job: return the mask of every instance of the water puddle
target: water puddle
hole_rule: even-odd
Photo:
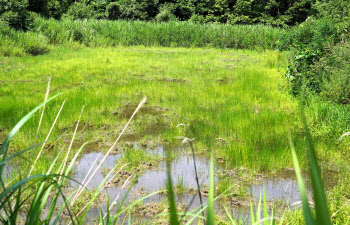
[[[143,200],[144,207],[147,204],[155,210],[162,211],[158,206],[152,206],[165,201],[167,197],[164,191],[166,188],[166,160],[160,160],[157,166],[150,165],[136,178],[134,184],[130,186],[122,187],[124,182],[116,183],[106,186],[103,192],[108,195],[111,203],[114,199],[118,204],[124,197],[130,188],[125,205],[154,192],[162,191]],[[265,190],[266,200],[271,203],[276,202],[281,203],[286,207],[294,208],[299,206],[300,199],[300,195],[297,183],[295,177],[294,171],[284,171],[272,176],[266,177],[262,176],[253,183],[246,186],[247,191],[256,203]],[[192,156],[183,153],[178,157],[171,161],[170,165],[173,183],[176,194],[176,200],[178,204],[183,206],[187,210],[191,210],[200,206],[200,200],[198,194],[193,160]],[[209,182],[209,172],[210,164],[208,158],[201,156],[196,156],[196,162],[200,186],[204,204],[207,200],[207,194]],[[83,155],[75,169],[72,178],[80,182],[83,180],[87,172],[98,157],[97,162],[103,157],[103,153],[94,152],[90,152]],[[112,169],[123,155],[123,153],[113,155],[109,155],[103,165],[96,175],[91,183],[87,185],[87,189],[92,191],[97,189],[103,180],[108,169]],[[236,218],[249,218],[249,200],[242,200],[238,198],[233,198],[224,203]],[[157,154],[163,157],[165,151],[162,145],[152,150],[150,149],[143,150],[150,154]],[[99,209],[94,208],[89,211],[88,220],[99,216]],[[141,212],[133,216],[145,216],[152,217],[146,209],[137,209]],[[79,184],[72,182],[68,186],[73,189],[78,188]],[[215,169],[217,174],[222,169],[218,164]],[[141,147],[136,143],[133,148],[141,150]],[[216,206],[217,210],[222,211],[217,201]],[[141,211],[147,211],[144,215]],[[131,174],[125,174],[126,177]]]
[[[274,201],[279,201],[284,203],[288,206],[293,207],[300,201],[300,195],[298,185],[295,179],[293,178],[269,177],[271,178],[266,178],[262,179],[259,183],[252,184],[248,189],[254,199],[258,201],[260,197],[263,198],[263,194],[265,189],[265,194],[266,200],[271,202]]]
[[[197,186],[194,169],[193,158],[187,155],[183,155],[171,161],[170,165],[173,183],[178,193],[177,198],[178,201],[187,205],[191,202],[193,207],[199,206],[200,202],[198,196],[192,194],[197,193]],[[151,164],[149,169],[144,172],[136,179],[135,183],[131,188],[127,198],[131,201],[157,191],[165,190],[166,184],[166,162],[162,160],[155,169]],[[96,159],[99,158],[92,169],[96,168],[96,165],[103,156],[103,153],[91,152],[86,154],[79,160],[79,164],[75,166],[74,173],[71,177],[78,182],[82,182],[86,174],[90,169]],[[118,159],[122,158],[122,154],[117,154],[108,156],[102,167],[87,186],[88,190],[96,190],[105,177],[106,171],[113,168],[116,164]],[[197,157],[196,160],[199,182],[203,190],[209,185],[208,176],[209,178],[209,162],[207,158],[203,157]],[[123,182],[113,185],[109,185],[104,190],[111,200],[115,199],[119,194],[119,198],[122,199],[128,190],[127,188],[122,189]],[[154,202],[158,202],[162,200],[167,196],[163,193],[160,193],[145,199],[144,203]],[[159,146],[156,150],[149,151],[150,154],[164,155],[163,146]],[[72,181],[69,185],[70,188],[75,189],[79,187],[78,183]],[[139,148],[139,146],[135,144],[134,148]]]

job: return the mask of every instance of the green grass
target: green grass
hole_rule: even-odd
[[[121,45],[126,46],[135,45],[152,46],[175,47],[203,47],[249,49],[261,50],[268,49],[276,49],[280,44],[281,38],[286,35],[286,31],[282,29],[261,25],[240,25],[218,24],[200,24],[188,22],[174,22],[162,23],[135,21],[82,20],[78,20],[74,21],[65,19],[59,21],[52,19],[48,20],[39,17],[35,19],[30,32],[23,32],[11,30],[7,27],[0,27],[0,55],[9,56],[21,56],[30,54],[35,55],[46,53],[52,48],[51,46],[64,45],[73,47],[78,47],[81,45],[91,47],[97,47],[116,46]]]
[[[46,109],[43,126],[43,134],[38,135],[40,140],[45,135],[63,100],[67,99],[61,117],[53,131],[52,137],[59,135],[72,127],[79,116],[81,108],[85,105],[80,128],[78,129],[77,140],[84,141],[97,140],[110,145],[127,120],[119,115],[127,114],[127,102],[134,109],[138,101],[144,96],[148,97],[147,103],[137,116],[126,132],[125,138],[132,136],[136,140],[145,140],[149,138],[157,142],[180,143],[173,137],[182,136],[194,138],[196,151],[205,152],[212,148],[217,149],[216,154],[224,158],[234,166],[242,166],[259,169],[268,170],[290,167],[292,163],[288,151],[287,133],[289,127],[293,130],[298,121],[294,114],[296,103],[285,91],[283,75],[284,57],[282,53],[271,51],[256,52],[245,50],[191,49],[176,48],[117,47],[119,48],[83,48],[76,50],[61,48],[46,55],[22,57],[1,58],[0,79],[3,83],[0,88],[1,97],[0,128],[6,131],[12,126],[30,109],[43,99],[48,77],[52,75],[51,94],[64,92],[63,96],[54,100]],[[27,140],[33,140],[38,122],[39,116],[29,121],[24,131],[19,133],[12,147],[16,149],[27,144]],[[181,123],[187,124],[187,127],[175,127]]]
[[[239,25],[217,24],[199,24],[188,22],[174,22],[162,23],[135,21],[119,21],[97,20],[81,20],[77,21],[65,20],[59,21],[50,19],[48,20],[37,18],[34,27],[35,32],[43,33],[49,39],[51,43],[65,43],[75,41],[82,43],[88,46],[140,45],[148,46],[179,47],[207,47],[228,48],[269,49],[277,48],[278,41],[285,32],[284,30],[267,26],[257,25]]]
[[[154,145],[161,143],[180,144],[180,140],[173,138],[179,136],[194,138],[194,146],[197,153],[213,153],[217,157],[223,158],[230,168],[245,167],[253,170],[268,171],[288,168],[293,166],[288,140],[288,135],[290,130],[296,143],[296,152],[301,168],[307,168],[307,157],[303,149],[308,146],[303,141],[303,132],[297,107],[297,101],[286,92],[286,81],[283,76],[286,62],[284,53],[267,50],[258,52],[248,50],[168,48],[135,46],[136,47],[118,47],[112,48],[89,48],[83,47],[75,49],[61,47],[45,55],[20,57],[0,57],[0,106],[0,137],[5,137],[21,118],[43,101],[48,78],[51,76],[50,96],[63,92],[60,96],[52,100],[46,107],[38,142],[44,141],[54,119],[65,98],[66,103],[51,136],[56,137],[66,132],[51,149],[45,149],[43,156],[38,162],[33,174],[37,174],[48,169],[52,164],[52,157],[63,148],[67,148],[70,136],[80,115],[81,109],[85,105],[76,137],[78,142],[95,141],[106,146],[111,146],[141,99],[147,95],[147,102],[132,121],[116,148],[121,150],[126,142],[135,141]],[[336,107],[332,104],[316,102],[312,98],[305,110],[312,135],[318,139],[310,152],[315,150],[323,167],[334,166],[338,172],[348,168],[346,156],[348,147],[346,138],[336,146],[335,141],[339,136],[330,140],[326,139],[348,127],[344,124],[338,129],[326,129],[346,119],[347,106]],[[33,145],[40,115],[36,114],[19,130],[9,146],[9,152],[14,153]],[[331,198],[329,203],[331,215],[340,209],[347,200],[347,188],[343,185],[339,185],[325,194]],[[135,166],[148,157],[140,150],[129,151],[123,159]],[[333,218],[331,222],[347,221],[349,208],[346,206]],[[302,222],[302,214],[298,211],[285,217],[285,221]],[[319,174],[316,174],[315,190],[320,188]],[[26,171],[28,165],[19,163],[17,168]],[[169,199],[174,210],[176,211],[176,203]],[[344,173],[344,182],[348,182],[348,176]],[[225,185],[218,192],[225,192]],[[313,164],[317,160],[313,155]],[[209,205],[209,212],[214,207]],[[212,216],[206,221],[213,221]],[[181,123],[187,126],[176,126]],[[322,117],[321,123],[316,121]],[[214,188],[209,191],[214,194]]]

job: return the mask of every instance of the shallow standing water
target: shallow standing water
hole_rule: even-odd
[[[266,197],[267,201],[279,201],[285,203],[286,206],[294,207],[293,204],[300,201],[298,186],[294,178],[294,170],[289,173],[270,177],[265,177],[246,187],[248,192],[251,193],[252,198],[257,202],[262,194],[265,188]],[[171,161],[170,165],[173,183],[175,186],[179,183],[188,190],[193,190],[192,192],[186,191],[184,193],[176,195],[176,200],[178,204],[184,204],[190,210],[200,206],[200,201],[198,196],[193,159],[191,155],[184,154]],[[157,166],[145,170],[137,179],[136,183],[132,185],[125,204],[127,204],[148,194],[165,189],[166,175],[166,164],[165,160],[161,160]],[[76,166],[72,178],[80,182],[82,181],[95,160],[99,158],[94,167],[99,163],[99,159],[102,159],[103,154],[98,152],[91,152],[83,155]],[[123,156],[122,154],[109,155],[103,165],[94,178],[86,187],[90,190],[96,190],[103,180],[107,169],[111,169],[116,165],[116,161]],[[209,159],[202,156],[195,157],[201,191],[207,190],[209,183]],[[107,194],[111,202],[117,198],[117,203],[123,199],[128,190],[129,186],[122,188],[123,182],[106,187],[103,192]],[[246,219],[249,215],[249,209],[248,205],[232,204],[231,202],[227,204],[231,213]],[[145,199],[144,204],[155,202],[160,202],[166,199],[167,196],[163,193],[159,193]],[[145,149],[151,154],[155,154],[164,155],[164,150],[162,145],[154,149]],[[99,216],[99,210],[92,208],[89,213],[87,221]],[[78,188],[79,184],[71,182],[69,187],[74,189]],[[216,172],[222,169],[219,165],[215,167]],[[203,195],[203,203],[207,200]],[[137,144],[133,147],[138,148]]]

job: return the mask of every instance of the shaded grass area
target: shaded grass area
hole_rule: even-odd
[[[217,156],[222,157],[232,166],[244,166],[261,170],[271,170],[292,167],[288,149],[287,135],[289,127],[298,135],[298,117],[294,114],[296,103],[284,90],[283,68],[285,64],[284,55],[273,51],[255,52],[244,50],[191,49],[173,48],[117,47],[119,48],[83,48],[76,50],[61,48],[44,56],[1,58],[0,77],[2,84],[0,88],[1,97],[0,128],[6,131],[16,123],[25,113],[43,99],[44,92],[48,77],[52,75],[51,94],[64,92],[63,96],[55,100],[47,107],[45,116],[48,121],[43,124],[43,136],[49,128],[49,123],[55,116],[63,100],[67,99],[65,107],[53,135],[58,135],[72,126],[78,118],[82,106],[85,105],[82,121],[77,136],[78,140],[103,142],[107,145],[115,138],[125,121],[122,114],[127,112],[127,107],[134,104],[145,95],[149,98],[147,104],[125,133],[137,139],[123,141],[145,141],[179,143],[175,136],[186,136],[195,139],[196,152],[206,152],[215,148]],[[34,137],[39,118],[37,117],[27,123],[25,131],[19,133],[13,148],[21,147]],[[187,127],[175,127],[181,123]]]
[[[35,19],[30,32],[21,32],[13,30],[8,27],[4,27],[0,28],[0,54],[7,56],[13,55],[18,56],[29,54],[35,55],[47,53],[50,49],[50,45],[67,45],[75,47],[81,45],[92,47],[97,47],[116,46],[121,45],[125,46],[136,45],[152,46],[175,47],[204,47],[246,49],[262,50],[263,49],[276,49],[280,44],[280,39],[285,36],[286,32],[285,30],[262,25],[240,25],[218,24],[203,24],[187,22],[174,22],[162,23],[135,21],[77,20],[74,21],[66,19],[59,21],[52,19],[47,20],[39,17]]]

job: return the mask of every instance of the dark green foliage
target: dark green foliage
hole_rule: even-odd
[[[320,17],[330,18],[332,19],[336,22],[348,21],[350,19],[349,15],[350,11],[350,0],[318,0],[314,6],[315,10],[317,10]]]
[[[28,9],[33,12],[40,14],[46,17],[49,17],[50,15],[48,7],[48,0],[29,0],[29,2]]]
[[[83,1],[61,0],[29,0],[28,9],[45,17],[59,19],[65,12],[71,19],[83,19],[87,18],[106,19],[146,20],[167,21],[176,19],[182,21],[189,21],[203,23],[212,22],[236,24],[254,24],[261,23],[275,26],[284,27],[300,23],[310,16],[315,14],[318,9],[325,7],[323,3],[314,4],[316,0],[117,0],[89,0]],[[15,0],[5,0],[9,2]]]
[[[79,19],[86,19],[91,18],[92,14],[92,12],[89,6],[81,2],[74,2],[69,8],[67,12],[67,17],[74,20]]]
[[[337,45],[326,50],[325,54],[312,66],[311,71],[315,74],[322,78],[321,83],[321,96],[326,99],[337,102],[337,103],[348,104],[350,103],[350,73],[349,75],[350,67],[350,45],[349,41],[344,43],[340,43]]]
[[[120,0],[118,2],[120,9],[120,19],[133,20],[149,20],[155,17],[157,12],[156,4],[154,0]]]
[[[65,13],[68,9],[70,4],[70,0],[29,0],[29,2],[28,9],[32,12],[34,12],[41,15],[42,16],[47,18],[51,17],[56,19],[60,19],[64,12]]]
[[[32,19],[28,10],[27,11],[28,1],[26,0],[0,0],[0,21],[1,21],[16,29],[27,30],[29,27],[32,20]]]
[[[117,2],[113,2],[108,5],[107,10],[108,19],[112,20],[116,20],[121,17],[121,12],[119,4]]]
[[[93,18],[98,19],[107,19],[108,17],[108,13],[107,9],[108,5],[108,1],[102,0],[98,0],[100,1],[91,1],[90,3],[90,7],[93,12]]]
[[[155,18],[157,22],[164,22],[173,21],[177,20],[176,16],[173,14],[175,10],[175,5],[173,4],[162,4],[164,5],[160,6],[160,11]]]
[[[56,19],[60,19],[64,13],[68,10],[70,4],[70,0],[49,0],[47,4],[47,6],[49,13],[49,17],[55,18]]]
[[[315,10],[317,10],[318,14],[318,17],[332,19],[336,25],[340,33],[342,34],[343,38],[349,38],[350,24],[350,0],[318,0],[314,6]]]
[[[309,19],[304,23],[290,30],[287,36],[283,39],[282,48],[289,48],[294,50],[295,54],[293,62],[288,66],[286,75],[291,83],[291,92],[296,95],[300,93],[304,89],[319,93],[321,92],[321,84],[323,79],[321,75],[311,70],[311,66],[318,61],[320,57],[322,57],[325,52],[325,47],[336,43],[338,35],[336,27],[331,20],[324,19],[320,20]]]
[[[315,14],[315,12],[312,8],[312,6],[314,2],[314,0],[298,0],[300,1],[296,1],[292,6],[288,8],[285,15],[289,16],[289,20],[287,20],[285,21],[287,25],[294,25],[298,23],[300,23],[304,21],[311,15]]]

